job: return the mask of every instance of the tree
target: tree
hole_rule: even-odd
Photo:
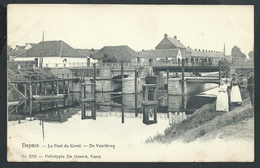
[[[239,65],[244,63],[242,62],[246,59],[246,55],[245,54],[241,52],[240,48],[236,46],[235,45],[232,49],[231,54],[233,61],[234,64],[239,64]]]
[[[232,48],[231,54],[233,57],[237,57],[241,56],[241,51],[239,47],[235,46]]]
[[[248,56],[251,58],[249,59],[254,59],[254,52],[252,51],[251,50],[248,54]]]

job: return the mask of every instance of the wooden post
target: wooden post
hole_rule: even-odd
[[[52,97],[54,94],[54,83],[52,82],[51,81],[52,85]]]
[[[122,91],[123,89],[123,85],[124,71],[123,62],[121,62],[121,71],[122,85]]]
[[[96,100],[94,101],[93,110],[93,119],[96,120]]]
[[[33,96],[32,93],[32,83],[29,83],[30,94],[30,98],[31,100]]]
[[[121,71],[122,85],[122,90],[123,88],[123,83],[124,73],[123,62],[121,62]],[[124,112],[123,99],[122,102],[122,123],[124,123]]]
[[[81,83],[81,98],[84,99],[85,97],[85,85],[82,85]]]
[[[122,105],[122,123],[124,123],[124,111],[123,102]]]
[[[138,115],[137,108],[137,71],[135,68],[135,117],[139,116]]]
[[[144,93],[145,97],[145,101],[148,101],[149,91],[149,87],[145,87],[145,95]]]
[[[24,94],[26,98],[27,96],[27,84],[25,82],[24,87]]]
[[[154,121],[157,122],[157,112],[158,108],[156,106],[154,109]]]
[[[67,106],[66,105],[66,102],[64,97],[63,102],[63,107]]]
[[[59,90],[58,81],[56,83],[57,95],[59,94]]]
[[[42,87],[42,83],[40,81],[39,86],[39,94],[41,94]]]
[[[168,113],[167,114],[167,118],[169,118],[169,81],[168,83],[169,75],[169,69],[167,69],[167,109]]]
[[[69,79],[68,82],[68,94],[70,94],[70,90]]]
[[[183,111],[184,107],[184,100],[185,102],[184,96],[185,92],[184,83],[185,82],[184,79],[185,81],[184,76],[185,69],[184,60],[182,60],[182,79],[181,83],[182,95],[182,103],[181,108]]]
[[[37,85],[38,87],[38,83],[36,81],[35,86],[35,95],[37,95],[38,90]]]
[[[30,106],[29,113],[31,116],[32,110],[32,99],[30,99]]]
[[[39,104],[40,102],[39,107],[39,111],[42,111],[42,105],[41,107],[42,103],[40,101]]]
[[[26,115],[27,111],[27,101],[25,101],[24,104],[24,112]]]
[[[153,88],[154,93],[153,96],[153,100],[156,101],[156,87]]]
[[[65,94],[65,79],[63,82],[63,94]]]
[[[86,85],[84,85],[83,88],[83,95],[85,99],[86,97]]]
[[[169,73],[169,69],[167,69],[167,83],[168,85]]]
[[[94,94],[94,98],[96,98],[96,65],[94,62],[93,71],[93,76],[94,88],[93,92]]]
[[[82,108],[81,119],[85,119],[86,114],[85,113],[85,104],[82,104]]]
[[[44,90],[46,96],[47,94],[46,81],[45,83],[44,81]]]

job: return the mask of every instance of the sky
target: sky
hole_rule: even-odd
[[[39,43],[42,39],[44,31],[44,41],[58,40],[62,40],[74,48],[91,49],[100,49],[105,46],[127,45],[131,48],[137,51],[153,49],[163,38],[165,33],[170,37],[177,36],[177,39],[186,46],[190,46],[191,48],[220,51],[223,51],[224,45],[226,50],[225,54],[230,56],[232,47],[237,45],[246,56],[254,48],[254,6],[206,5],[201,6],[197,5],[100,5],[56,5],[34,4],[12,4],[8,6],[7,25],[8,45],[12,46],[19,45],[25,45],[25,43]]]

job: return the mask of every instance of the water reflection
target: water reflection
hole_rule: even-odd
[[[162,120],[169,119],[169,113],[182,112],[186,112],[187,115],[193,113],[196,109],[201,107],[207,103],[213,102],[215,98],[198,97],[194,96],[196,94],[194,91],[193,95],[167,95],[167,90],[158,90],[156,93],[156,98],[159,104],[146,106],[142,104],[144,94],[142,92],[135,94],[104,93],[96,93],[95,97],[96,97],[95,101],[80,103],[80,93],[74,93],[67,95],[62,99],[41,101],[37,100],[33,101],[29,100],[22,102],[17,106],[13,107],[8,107],[9,112],[8,119],[10,121],[18,121],[19,124],[21,120],[40,120],[41,126],[45,122],[50,122],[61,123],[65,122],[75,114],[80,113],[80,120],[97,120],[101,117],[113,117],[117,123],[123,123],[130,119],[136,119],[145,124],[154,124]],[[149,91],[148,96],[151,96],[153,93]]]
[[[48,122],[64,122],[68,120],[71,116],[75,114],[80,110],[78,106],[79,106],[79,102],[77,101],[79,96],[79,94],[69,94],[71,95],[66,95],[63,99],[51,100],[42,100],[44,101],[37,100],[33,101],[31,100],[27,100],[22,103],[15,108],[17,109],[9,112],[9,118],[8,116],[9,121],[25,119],[34,120],[36,119]]]

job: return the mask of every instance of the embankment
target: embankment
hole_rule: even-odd
[[[215,102],[213,103],[204,105],[203,107],[199,109],[191,116],[187,119],[179,123],[173,125],[164,130],[164,134],[159,134],[153,137],[146,140],[146,143],[157,142],[166,143],[170,143],[176,140],[186,142],[190,142],[195,140],[205,135],[205,134],[215,130],[229,125],[233,125],[238,123],[254,116],[254,111],[251,105],[248,97],[247,99],[243,100],[243,105],[235,108],[232,111],[225,113],[216,112],[215,107]]]

